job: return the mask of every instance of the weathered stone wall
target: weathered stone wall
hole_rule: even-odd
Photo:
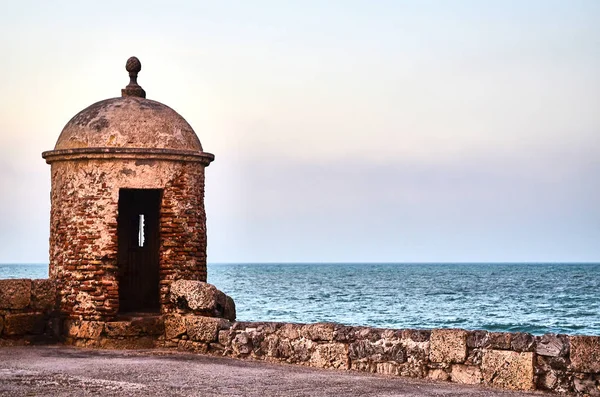
[[[49,279],[1,279],[0,284],[0,346],[17,344],[40,343],[56,340],[59,332],[59,323],[55,317],[56,295],[56,283]]]
[[[201,320],[211,321],[215,324],[230,324],[228,320],[235,321],[235,305],[232,299],[212,285],[207,283],[195,280],[176,280],[169,286],[168,301],[174,311],[163,315],[153,315],[135,316],[128,318],[121,318],[117,321],[67,319],[64,325],[64,341],[68,344],[83,347],[114,348],[149,348],[157,346],[162,347],[177,347],[180,335],[187,334],[196,337],[196,333],[217,332],[204,329],[201,325],[206,323]]]
[[[160,226],[161,245],[160,250],[160,295],[161,311],[164,313],[176,310],[169,298],[170,285],[175,280],[192,280],[207,281],[206,264],[206,235],[206,218],[204,204],[204,168],[196,163],[192,167],[188,166],[176,173],[174,178],[166,184],[161,205]]]
[[[413,330],[380,329],[364,327],[352,327],[329,323],[306,324],[238,322],[233,324],[225,320],[198,316],[186,316],[182,318],[165,321],[165,347],[176,347],[180,350],[241,358],[246,358],[311,366],[432,379],[467,384],[478,384],[513,390],[540,390],[581,395],[600,396],[600,337],[590,336],[545,335],[539,336],[523,333],[503,333],[454,329]]]
[[[117,253],[117,225],[119,188],[142,189],[164,189],[160,213],[160,233],[161,243],[159,255],[160,294],[161,310],[165,312],[173,311],[167,296],[170,283],[175,279],[206,280],[206,224],[203,200],[204,194],[204,165],[198,162],[133,159],[79,159],[75,161],[56,161],[52,163],[50,266],[50,277],[59,281],[60,311],[74,319],[108,321],[113,320],[119,309]]]
[[[582,396],[600,396],[600,336],[574,336],[549,334],[538,336],[525,333],[505,333],[456,329],[406,330],[346,326],[332,323],[300,324],[264,322],[235,322],[235,305],[232,299],[209,284],[195,280],[177,280],[171,283],[166,298],[171,309],[168,313],[106,321],[68,318],[63,322],[53,307],[58,307],[54,280],[0,280],[0,345],[50,341],[60,336],[62,341],[75,346],[117,349],[140,348],[170,348],[204,354],[287,363],[342,370],[351,370],[397,376],[405,376],[515,390],[539,390]]]
[[[67,319],[64,324],[63,339],[65,344],[81,347],[87,347],[113,349],[127,349],[150,348],[157,347],[159,338],[164,334],[164,321],[161,315],[154,316],[134,317],[119,321],[108,321],[108,322],[88,320],[79,320]]]

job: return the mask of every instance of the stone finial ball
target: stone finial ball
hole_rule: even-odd
[[[141,63],[138,58],[134,56],[129,58],[126,63],[126,70],[130,73],[136,73],[140,72],[141,68]]]

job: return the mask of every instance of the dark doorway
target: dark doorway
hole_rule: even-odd
[[[159,214],[162,189],[120,189],[119,193],[118,214],[118,252],[120,313],[136,312],[157,312],[159,308]]]

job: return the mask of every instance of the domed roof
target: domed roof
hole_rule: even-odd
[[[55,151],[73,150],[81,152],[87,149],[124,150],[146,149],[157,150],[170,150],[192,152],[203,152],[202,147],[198,138],[192,128],[182,116],[164,104],[151,100],[146,99],[146,93],[137,82],[137,76],[141,69],[141,64],[138,58],[132,57],[126,61],[126,69],[129,74],[130,82],[122,91],[122,97],[104,100],[91,105],[74,116],[63,129],[54,148]]]
[[[54,150],[93,148],[141,148],[181,150],[199,152],[203,151],[201,144],[193,129],[184,118],[171,108],[159,102],[135,96],[126,96],[100,101],[88,107],[77,114],[69,121],[63,129],[55,146]]]

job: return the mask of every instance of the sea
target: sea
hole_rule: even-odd
[[[235,299],[238,321],[274,321],[303,323],[328,322],[385,328],[448,328],[481,329],[491,331],[528,332],[534,334],[555,333],[600,335],[600,263],[295,263],[230,263],[208,265],[208,281]],[[0,264],[0,278],[47,278],[47,264]]]

